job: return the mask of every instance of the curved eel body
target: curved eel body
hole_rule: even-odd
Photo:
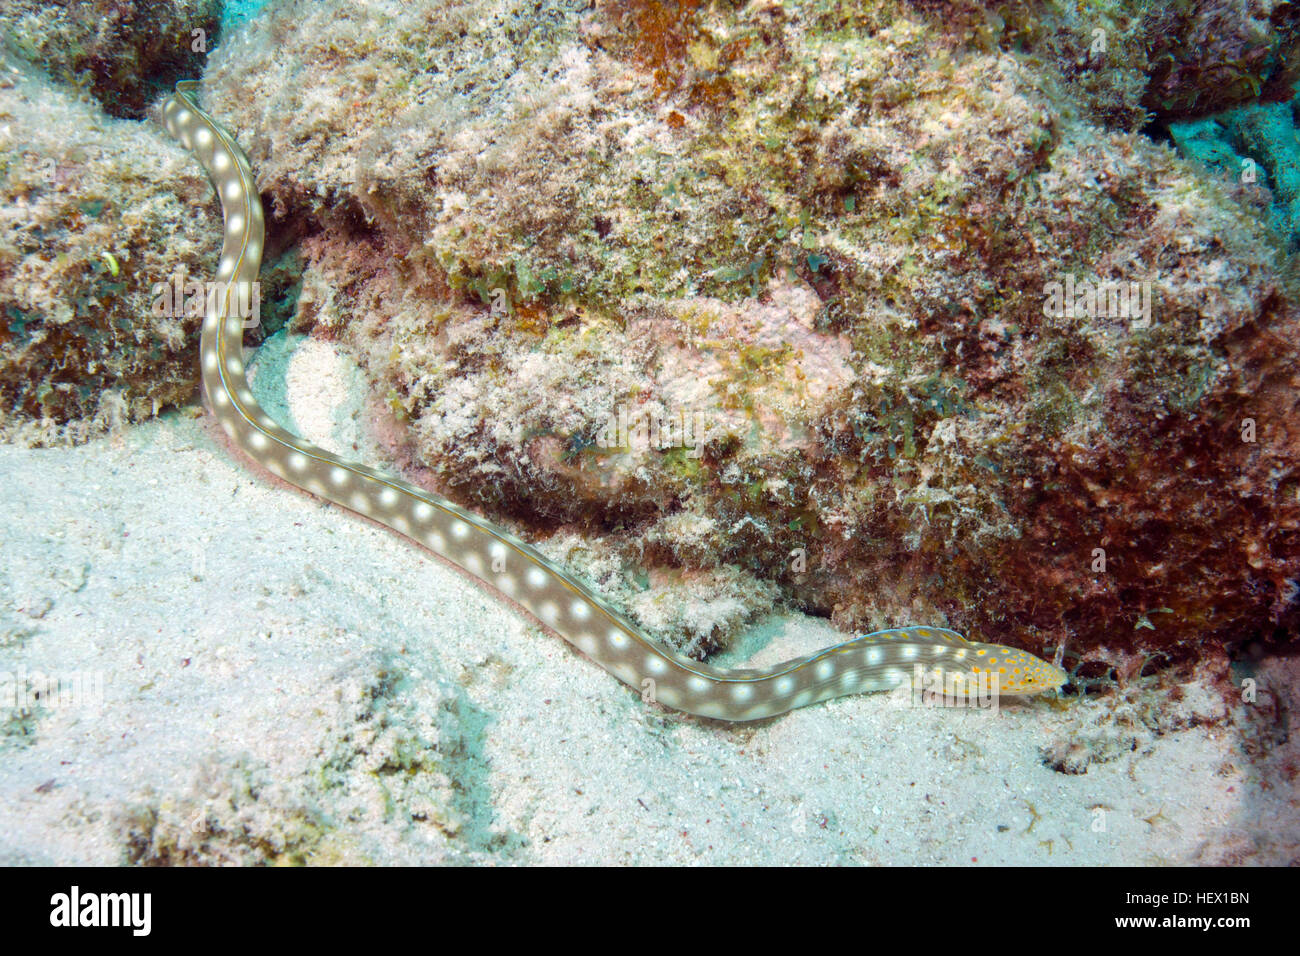
[[[210,297],[200,342],[202,386],[209,406],[232,441],[270,472],[304,490],[381,523],[413,539],[521,604],[599,665],[649,698],[677,710],[728,721],[758,720],[836,696],[897,688],[923,673],[958,688],[980,686],[1002,694],[1026,694],[1054,688],[1067,680],[1061,669],[1015,648],[975,643],[944,627],[908,627],[872,633],[766,669],[721,669],[694,661],[657,643],[591,589],[518,537],[444,498],[405,481],[339,457],[286,431],[262,410],[248,387],[242,355],[243,320],[230,307],[242,293],[246,302],[259,272],[264,236],[263,213],[249,162],[230,134],[197,105],[195,81],[180,82],[162,109],[165,126],[202,163],[219,197],[224,215],[224,242],[217,274],[219,294]]]

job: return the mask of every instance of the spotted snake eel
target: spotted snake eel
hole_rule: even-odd
[[[1067,680],[1064,671],[1020,649],[971,641],[944,627],[904,627],[874,632],[764,669],[721,669],[688,658],[656,642],[588,586],[518,537],[443,497],[359,463],[348,461],[290,433],[268,416],[255,399],[246,380],[242,351],[244,321],[230,305],[257,280],[264,243],[264,214],[248,160],[229,132],[198,106],[196,81],[183,81],[163,106],[164,125],[203,165],[219,197],[224,217],[224,242],[217,272],[219,294],[210,298],[200,340],[201,381],[209,407],[232,442],[271,473],[308,492],[378,522],[414,540],[513,599],[606,670],[660,704],[680,711],[727,721],[754,721],[842,695],[892,689],[913,682],[922,671],[958,688],[985,684],[1001,694],[1030,694],[1054,688]]]

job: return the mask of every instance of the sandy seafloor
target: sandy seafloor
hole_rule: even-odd
[[[103,672],[103,703],[0,710],[0,862],[46,864],[158,862],[1011,864],[1289,863],[1300,855],[1296,744],[1289,737],[1297,663],[1262,660],[1254,670],[1267,706],[1226,703],[1223,683],[1148,681],[1121,696],[1004,701],[997,713],[916,708],[889,694],[845,698],[753,725],[728,725],[685,717],[652,706],[489,589],[392,533],[290,489],[238,461],[198,406],[72,449],[0,448],[7,502],[0,527],[0,671]],[[253,360],[254,389],[271,413],[318,443],[381,464],[384,452],[365,436],[361,378],[328,343],[278,336]],[[756,625],[727,659],[768,662],[843,639],[824,621],[792,615]]]

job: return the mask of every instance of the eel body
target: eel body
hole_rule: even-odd
[[[273,474],[306,491],[383,524],[411,538],[515,600],[596,663],[649,698],[676,710],[728,721],[756,720],[843,695],[897,688],[924,674],[958,690],[978,685],[1001,694],[1029,694],[1053,688],[1067,681],[1063,670],[1016,648],[972,642],[943,627],[907,627],[874,632],[765,669],[720,669],[690,659],[652,640],[633,622],[584,584],[517,536],[445,498],[364,465],[346,460],[287,431],[264,412],[248,387],[242,355],[243,321],[231,304],[248,300],[258,275],[264,239],[264,219],[250,164],[230,133],[197,105],[195,81],[184,81],[162,107],[165,126],[204,167],[220,199],[224,220],[224,241],[217,273],[219,295],[209,297],[200,342],[201,380],[207,403],[225,432],[236,445]]]

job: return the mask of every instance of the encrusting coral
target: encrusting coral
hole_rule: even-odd
[[[0,8],[0,32],[12,54],[23,57],[62,82],[81,88],[95,97],[109,115],[120,118],[142,119],[151,102],[178,80],[200,73],[209,45],[215,43],[223,0],[61,0],[57,4],[42,0],[10,0]]]
[[[977,0],[912,0],[911,7],[944,21],[946,31],[987,48],[1014,50],[1063,81],[1056,95],[1074,100],[1102,125],[1136,131],[1152,117],[1164,121],[1208,115],[1242,103],[1286,100],[1300,73],[1300,10],[1286,0]]]
[[[0,222],[0,429],[5,435],[36,443],[83,438],[116,424],[153,417],[161,408],[192,402],[196,390],[197,330],[202,315],[155,315],[153,287],[180,271],[193,278],[208,276],[215,257],[209,237],[219,219],[207,207],[204,181],[194,175],[181,151],[163,146],[156,132],[132,122],[108,118],[87,98],[55,88],[19,60],[0,63],[0,132],[4,178]]]
[[[1091,87],[1061,62],[1060,30],[1090,35],[1065,5],[767,0],[711,4],[646,0],[390,3],[280,3],[224,41],[208,62],[204,99],[248,149],[271,217],[272,242],[298,247],[305,264],[295,323],[343,341],[368,370],[414,467],[474,508],[513,522],[634,609],[656,635],[704,654],[778,597],[853,629],[931,621],[1050,655],[1058,648],[1214,656],[1231,640],[1287,634],[1300,619],[1300,424],[1293,369],[1300,318],[1291,263],[1268,224],[1268,197],[1218,178],[1140,133],[1156,95],[1176,114],[1210,104],[1179,105],[1200,48],[1189,27],[1167,73],[1097,74]],[[1294,63],[1293,16],[1285,5],[1240,4],[1242,37],[1260,13],[1286,28],[1264,45],[1275,62],[1255,95],[1274,92]],[[695,598],[723,597],[690,623],[636,604],[636,595],[674,586]],[[1105,7],[1119,39],[1136,37],[1131,3]],[[1177,8],[1187,23],[1216,22],[1203,4]],[[1081,313],[1061,307],[1061,288],[1075,289]],[[1264,61],[1248,50],[1244,69],[1262,72]]]

